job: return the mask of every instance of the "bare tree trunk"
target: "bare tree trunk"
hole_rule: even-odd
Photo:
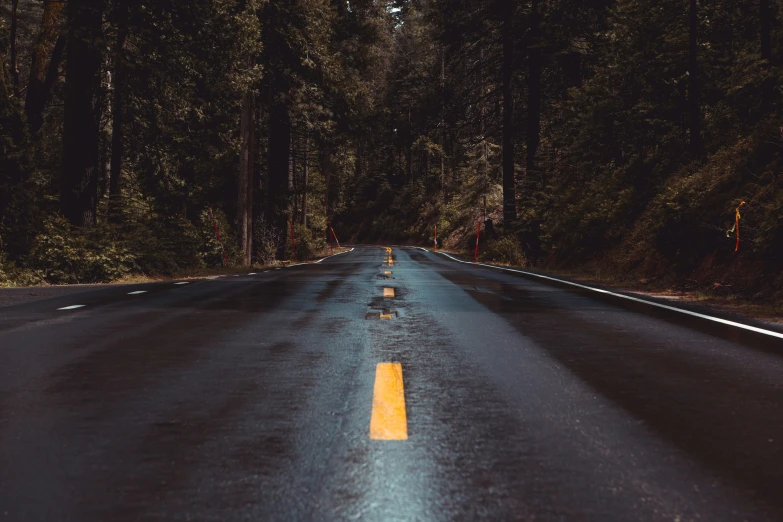
[[[96,218],[98,181],[100,169],[99,158],[99,120],[94,101],[100,87],[101,52],[99,45],[102,35],[103,2],[99,0],[70,0],[67,7],[69,27],[68,44],[69,48],[66,75],[65,99],[63,173],[60,200],[62,213],[73,225],[86,226],[95,224]]]
[[[12,11],[10,33],[10,64],[14,96],[19,96],[20,90],[20,85],[18,61],[17,43],[18,21],[18,6],[19,0],[13,0],[12,5]]]
[[[253,218],[252,213],[253,195],[254,159],[253,147],[255,119],[254,96],[252,90],[248,90],[245,94],[242,101],[240,125],[240,135],[241,141],[238,184],[238,209],[237,213],[238,221],[238,236],[240,248],[243,253],[243,265],[252,265],[252,236]],[[249,65],[252,66],[252,60],[249,60]]]
[[[309,169],[309,132],[306,128],[305,132],[304,145],[303,179],[302,180],[302,201],[300,219],[300,225],[307,226],[308,202]]]
[[[117,37],[115,52],[114,75],[114,84],[112,122],[111,156],[110,165],[108,215],[109,221],[115,223],[121,221],[122,213],[122,197],[121,188],[122,166],[124,151],[123,120],[124,116],[124,90],[125,76],[123,55],[128,33],[127,20],[120,20]]]
[[[702,158],[701,123],[700,96],[700,88],[697,58],[698,32],[698,0],[690,0],[689,19],[689,98],[690,147],[692,155],[696,158]]]
[[[506,231],[511,230],[517,217],[516,208],[514,161],[514,135],[512,79],[513,75],[514,31],[513,23],[514,5],[514,0],[504,0],[504,7],[503,32],[502,36],[503,52],[502,74],[503,80],[503,132],[502,145],[503,189],[503,204],[504,226]]]
[[[64,3],[55,1],[46,1],[44,5],[44,9],[41,20],[40,30],[32,51],[30,74],[25,103],[25,108],[31,132],[36,135],[43,124],[43,112],[49,95],[58,75],[66,40],[60,33],[60,24]]]

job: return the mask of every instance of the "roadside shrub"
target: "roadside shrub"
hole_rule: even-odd
[[[16,286],[16,281],[13,275],[13,267],[11,263],[7,259],[5,254],[0,251],[0,287]]]
[[[34,271],[28,268],[21,268],[15,263],[7,258],[6,254],[0,251],[0,288],[5,287],[25,286],[45,284],[48,282]]]
[[[254,224],[254,251],[253,261],[265,265],[270,265],[275,263],[279,246],[284,239],[284,235],[279,228],[267,223],[263,218]]]
[[[106,237],[98,231],[92,231],[89,236],[84,232],[73,230],[64,218],[58,216],[47,220],[44,226],[44,231],[36,236],[33,242],[33,246],[27,260],[29,267],[37,271],[48,283],[57,284],[110,282],[130,273],[136,266],[136,257],[127,249]]]
[[[316,257],[319,253],[325,249],[326,246],[324,237],[314,237],[312,230],[305,226],[296,223],[294,226],[295,239],[297,254],[297,260],[302,261],[310,260]]]
[[[202,233],[200,228],[187,220],[177,219],[157,222],[148,221],[137,223],[123,228],[119,236],[123,240],[122,245],[136,256],[136,264],[140,272],[150,275],[172,275],[183,269],[208,266],[212,246],[209,242],[209,237]],[[221,258],[217,256],[218,267]]]
[[[494,240],[489,240],[486,245],[485,251],[481,257],[483,260],[500,262],[514,265],[523,266],[527,266],[527,260],[523,252],[519,242],[514,236],[507,236]]]

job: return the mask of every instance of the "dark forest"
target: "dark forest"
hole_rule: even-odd
[[[290,234],[294,234],[298,259],[312,259],[327,249],[332,229],[343,242],[433,245],[436,226],[440,247],[457,253],[472,251],[478,222],[481,229],[480,259],[514,265],[595,274],[713,291],[716,287],[761,300],[783,296],[783,154],[781,5],[775,0],[525,0],[67,0],[0,0],[0,285],[110,282],[135,274],[176,274],[188,269],[269,264],[293,258]]]

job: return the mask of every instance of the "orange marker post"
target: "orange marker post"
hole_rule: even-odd
[[[340,248],[342,248],[336,235],[333,229],[330,224],[330,229],[339,249]]]

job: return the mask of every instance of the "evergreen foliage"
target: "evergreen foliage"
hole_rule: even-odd
[[[131,273],[171,273],[185,268],[221,266],[225,254],[231,263],[274,262],[291,257],[291,221],[303,260],[324,249],[330,221],[343,240],[429,243],[435,225],[446,245],[459,250],[475,236],[476,221],[488,221],[485,258],[511,263],[566,267],[596,264],[639,277],[729,283],[746,292],[771,296],[783,290],[782,98],[783,44],[780,0],[603,0],[595,2],[560,0],[72,0],[67,3],[19,0],[15,16],[8,2],[0,2],[0,284],[109,281]],[[740,249],[731,233],[735,210],[743,200]]]

